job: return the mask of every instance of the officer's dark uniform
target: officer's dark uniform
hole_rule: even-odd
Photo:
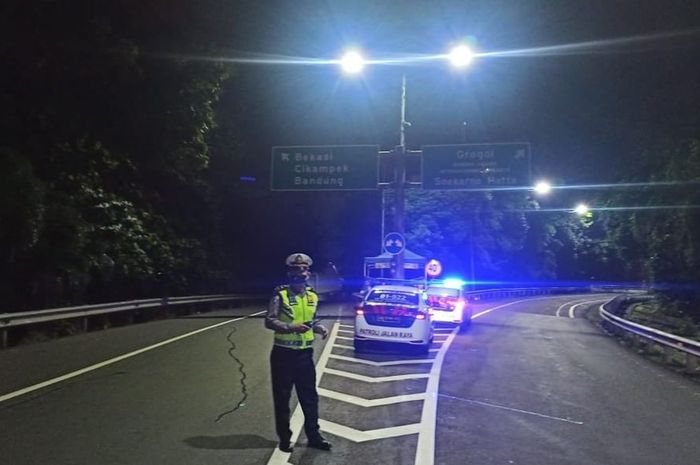
[[[292,452],[289,403],[293,386],[296,390],[305,418],[304,427],[309,446],[329,451],[331,446],[320,434],[318,422],[318,394],[316,388],[316,377],[312,346],[315,332],[326,336],[327,330],[316,320],[316,311],[318,303],[318,295],[305,284],[311,259],[303,254],[293,254],[287,261],[288,265],[296,260],[297,265],[292,265],[289,275],[290,285],[281,286],[275,289],[269,305],[265,321],[266,327],[275,331],[273,348],[270,356],[272,384],[276,429],[280,442],[279,448],[286,452]],[[311,329],[304,331],[298,327],[304,324]]]

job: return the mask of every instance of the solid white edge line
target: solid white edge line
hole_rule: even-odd
[[[31,386],[0,396],[0,403],[52,385],[107,366],[157,348],[167,345],[180,340],[221,326],[265,313],[266,311],[258,312],[242,317],[226,321],[181,335],[123,355],[95,364]]]
[[[433,465],[434,460],[437,406],[437,400],[439,393],[439,382],[441,369],[445,355],[456,335],[457,327],[450,334],[438,353],[431,371],[426,391],[426,399],[424,403],[415,460],[414,465]],[[551,299],[551,296],[531,299],[524,299],[508,303],[487,309],[472,316],[473,320],[498,309],[524,302]]]
[[[456,333],[456,328],[439,350],[430,374],[435,370],[438,374],[435,378],[430,375],[421,375],[416,377],[429,377],[428,388],[435,386],[431,396],[430,389],[426,389],[426,399],[424,403],[421,423],[417,425],[409,425],[398,427],[402,435],[414,433],[419,433],[415,465],[432,465],[434,460],[435,431],[439,377],[440,370],[444,356]],[[317,386],[319,385],[322,375],[328,373],[369,382],[379,382],[390,381],[386,378],[404,378],[403,376],[395,377],[372,378],[343,372],[326,368],[327,362],[336,339],[353,339],[337,336],[339,324],[335,322],[327,343],[317,365],[317,371],[321,372],[317,377]],[[300,406],[297,405],[290,422],[290,427],[293,433],[291,438],[292,444],[296,442],[303,424],[303,417]],[[332,434],[343,436],[354,434],[355,430],[320,419],[318,420],[322,428]],[[286,465],[291,454],[282,452],[276,447],[267,465]],[[552,296],[519,300],[488,309],[473,315],[472,319],[478,318],[498,309],[527,301],[551,299]],[[426,428],[432,428],[431,434],[425,434],[426,421],[432,421]],[[355,442],[362,442],[368,439],[363,435]],[[415,432],[410,428],[416,428]]]
[[[493,311],[512,305],[520,303],[538,300],[548,300],[556,297],[552,296],[545,297],[541,297],[537,298],[525,299],[520,300],[511,302],[491,308],[472,315],[472,319],[476,319]]]
[[[434,461],[435,440],[437,408],[437,398],[439,391],[439,383],[442,365],[446,353],[455,337],[458,329],[456,327],[449,335],[436,356],[435,361],[431,369],[426,389],[426,396],[423,406],[420,425],[420,429],[416,451],[415,465],[432,465]]]
[[[574,319],[575,317],[575,309],[580,306],[585,304],[588,302],[582,302],[571,306],[568,313],[570,319]]]
[[[319,385],[326,368],[327,363],[339,331],[339,323],[335,322],[330,332],[329,338],[320,357],[316,366],[317,377],[316,382],[317,389]],[[297,405],[290,419],[290,429],[292,433],[290,440],[292,444],[296,443],[301,432],[304,420],[300,404]],[[287,464],[291,454],[283,452],[276,446],[266,465],[282,465]]]
[[[593,305],[591,304],[595,304],[599,302],[604,302],[610,299],[597,299],[595,300],[590,300],[584,301],[570,307],[569,312],[569,318],[572,318],[571,319],[575,318],[575,309],[581,305],[588,304]]]
[[[558,307],[555,313],[555,316],[560,317],[561,315],[561,310],[568,305],[569,305],[582,302],[581,298],[577,299],[566,302]]]

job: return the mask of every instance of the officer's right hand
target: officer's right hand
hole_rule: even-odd
[[[304,324],[291,324],[290,327],[291,331],[295,333],[304,333],[311,329],[312,328]]]

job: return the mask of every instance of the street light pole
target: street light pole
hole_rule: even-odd
[[[394,225],[395,231],[403,236],[405,232],[405,224],[404,220],[405,212],[405,160],[406,146],[405,137],[406,127],[410,125],[405,119],[406,107],[406,75],[402,74],[400,118],[400,143],[396,150],[395,181],[395,206]],[[395,256],[394,278],[399,279],[404,279],[404,256],[405,244],[403,250]]]
[[[405,197],[406,175],[406,143],[405,138],[406,128],[411,126],[405,119],[406,107],[406,77],[405,72],[402,76],[401,94],[399,146],[395,148],[395,163],[394,178],[395,198],[394,231],[404,236],[405,230]],[[467,44],[454,46],[448,55],[442,55],[438,57],[449,59],[456,68],[463,68],[470,64],[475,55]],[[356,75],[361,72],[366,62],[358,50],[348,50],[338,62],[346,73]],[[399,254],[395,255],[393,275],[398,279],[404,279],[405,245]],[[384,234],[384,208],[382,208],[382,236]],[[382,207],[384,206],[384,195],[382,195]]]

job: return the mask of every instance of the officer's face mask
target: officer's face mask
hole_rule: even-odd
[[[304,285],[309,277],[309,273],[307,269],[301,269],[297,270],[289,271],[287,275],[288,275],[289,283],[295,285]]]

